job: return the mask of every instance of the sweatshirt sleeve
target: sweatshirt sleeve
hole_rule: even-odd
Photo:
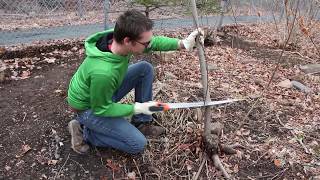
[[[151,41],[151,47],[147,49],[146,48],[146,52],[155,51],[173,51],[178,49],[178,43],[179,39],[175,38],[173,38],[162,36],[154,36]]]
[[[112,100],[112,97],[114,93],[116,88],[115,84],[116,84],[108,75],[102,74],[94,74],[93,76],[92,74],[90,81],[91,81],[90,86],[90,100],[91,108],[95,115],[99,116],[110,117],[123,117],[132,115],[134,110],[133,105],[129,104],[114,103]]]

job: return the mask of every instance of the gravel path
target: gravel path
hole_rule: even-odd
[[[79,25],[55,27],[49,28],[33,29],[25,31],[0,32],[1,33],[0,40],[0,45],[12,45],[22,43],[30,43],[34,41],[43,40],[57,39],[74,38],[85,37],[96,32],[104,29],[104,24],[91,24],[89,25]],[[187,18],[183,19],[170,19],[154,20],[155,24],[155,29],[159,29],[186,28],[193,26],[193,22],[192,18]],[[251,23],[273,21],[271,16],[260,17],[256,16],[237,16],[235,21],[234,17],[230,16],[226,16],[223,21],[223,25],[238,23]],[[213,26],[217,24],[220,16],[211,16],[202,18],[201,21],[204,25],[209,24]],[[113,27],[115,24],[109,24],[108,27]]]

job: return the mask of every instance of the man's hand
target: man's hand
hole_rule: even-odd
[[[186,39],[182,40],[182,42],[186,50],[187,49],[188,51],[192,51],[194,46],[195,46],[197,36],[199,36],[200,40],[200,43],[203,44],[204,44],[204,31],[200,28],[198,28],[198,29],[192,32]]]
[[[145,114],[150,115],[154,113],[154,111],[150,111],[150,109],[149,108],[153,106],[158,106],[159,103],[157,102],[150,101],[148,102],[142,103],[136,102],[134,106],[134,113],[137,114]]]

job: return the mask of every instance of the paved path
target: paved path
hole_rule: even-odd
[[[12,45],[22,43],[29,43],[33,41],[42,40],[59,39],[70,38],[85,37],[96,32],[100,31],[104,29],[103,24],[92,24],[90,25],[81,25],[67,26],[36,29],[33,29],[25,31],[3,32],[0,31],[0,45]],[[185,19],[171,19],[155,20],[155,29],[159,29],[164,28],[168,29],[193,27],[193,22],[192,18],[187,18]],[[274,19],[270,16],[261,17],[255,16],[238,16],[235,21],[234,17],[230,16],[226,16],[223,21],[223,25],[229,24],[240,23],[253,23],[261,21],[265,22],[267,21],[271,21]],[[211,17],[206,17],[199,20],[204,24],[209,24],[213,26],[217,24],[220,16],[209,16]],[[108,27],[113,27],[115,24],[109,24]]]

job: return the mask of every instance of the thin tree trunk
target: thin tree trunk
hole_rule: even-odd
[[[219,158],[218,153],[219,144],[221,131],[223,127],[219,122],[211,123],[211,109],[209,106],[205,107],[204,124],[204,132],[203,136],[205,145],[207,152],[213,157],[211,157],[214,162],[215,167],[221,171],[226,179],[230,179],[229,175],[224,168]],[[204,99],[205,103],[211,101],[210,97],[210,93],[208,83],[208,78],[207,65],[205,59],[204,48],[202,44],[200,43],[198,38],[197,37],[196,44],[198,51],[200,62],[201,73],[203,89]],[[192,12],[193,16],[194,24],[198,29],[199,26],[198,17],[197,13],[195,0],[191,0]]]
[[[204,52],[202,45],[200,43],[198,37],[196,43],[196,44],[198,51],[200,62],[201,74],[203,90],[204,97],[204,101],[207,102],[211,101],[210,98],[210,93],[208,87],[208,73],[207,71],[205,59]],[[208,130],[207,131],[207,127],[209,127],[210,121],[211,108],[208,106],[206,107],[205,108],[205,117],[204,121],[205,135]],[[198,17],[196,9],[195,0],[191,0],[191,3],[193,7],[194,4],[194,8],[192,7],[192,11],[194,19],[194,23],[197,28],[199,27]]]

